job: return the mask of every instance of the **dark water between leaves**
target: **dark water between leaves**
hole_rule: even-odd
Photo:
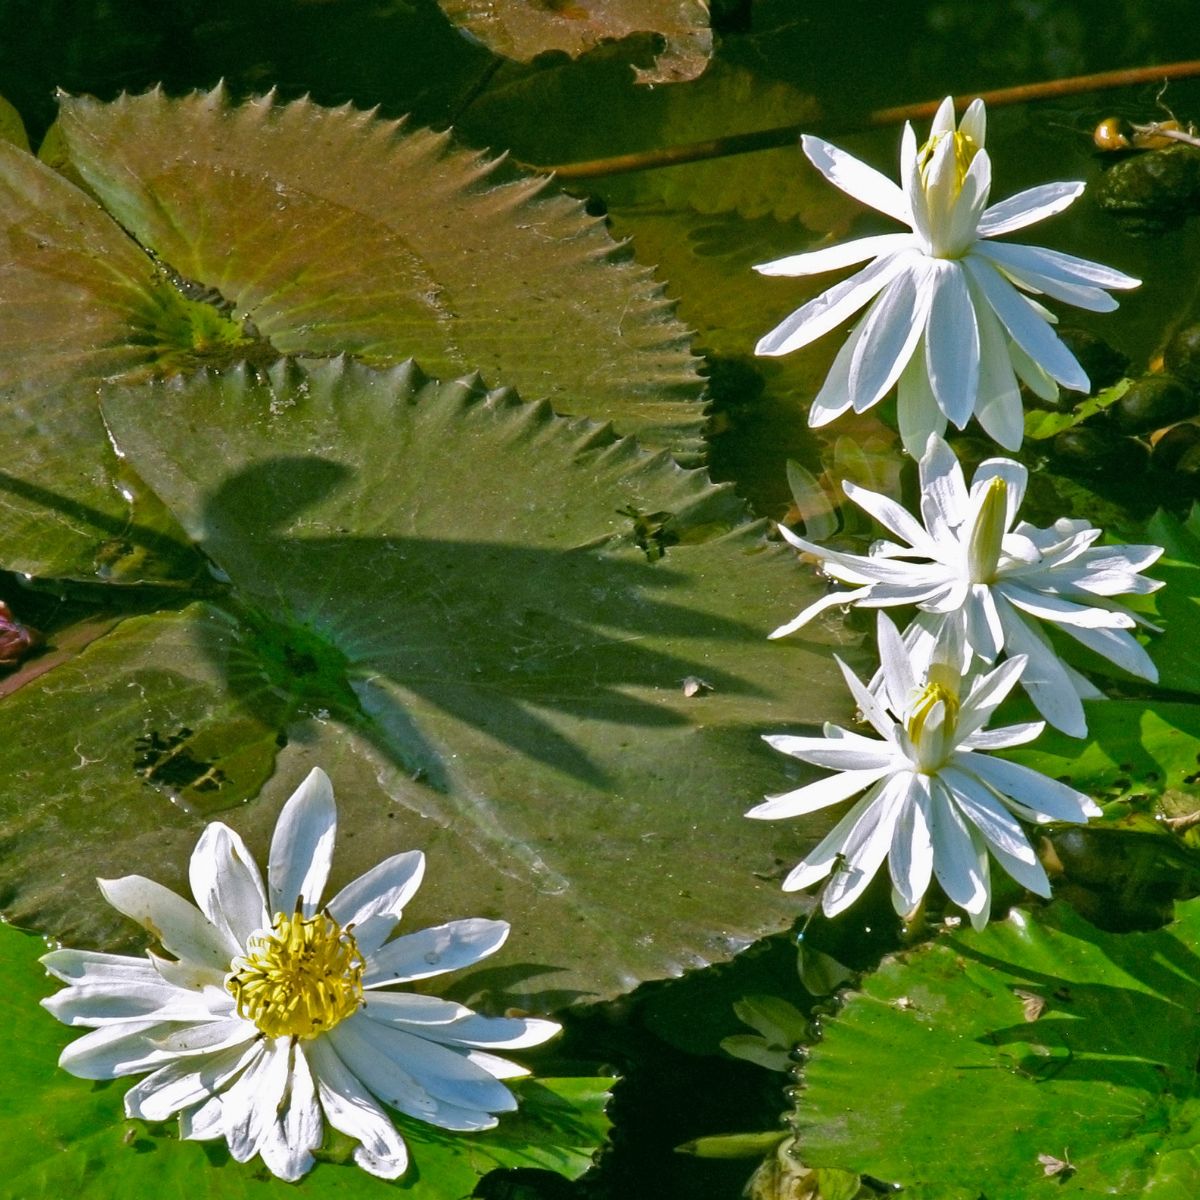
[[[35,142],[54,118],[53,88],[107,98],[162,82],[172,94],[225,80],[236,97],[276,87],[285,100],[307,93],[322,105],[347,102],[438,127],[454,125],[465,143],[540,165],[598,158],[800,121],[847,130],[871,110],[956,94],[1200,56],[1200,26],[1192,0],[961,0],[957,3],[865,0],[819,5],[800,0],[713,3],[719,45],[712,82],[637,91],[631,83],[628,54],[602,50],[573,65],[560,56],[528,66],[500,62],[450,26],[432,0],[283,0],[51,3],[0,3],[0,92],[20,110]],[[713,472],[733,484],[765,516],[783,520],[793,505],[786,464],[793,459],[815,477],[859,472],[912,487],[893,432],[873,414],[815,434],[805,424],[805,406],[827,369],[838,339],[831,337],[786,363],[754,360],[753,341],[819,288],[809,280],[762,280],[749,266],[829,240],[889,230],[887,220],[843,202],[789,147],[698,165],[600,178],[576,189],[662,278],[707,360],[714,403]],[[753,1164],[683,1158],[673,1147],[707,1134],[772,1129],[783,1106],[784,1077],[721,1054],[719,1040],[742,1031],[731,1005],[747,993],[791,994],[802,1008],[813,1001],[799,985],[793,943],[783,938],[753,949],[736,961],[583,1015],[568,1030],[564,1054],[614,1068],[626,1078],[614,1104],[614,1141],[600,1170],[575,1185],[534,1175],[489,1182],[487,1197],[722,1199],[737,1196]],[[1153,85],[990,109],[988,143],[995,169],[993,199],[1048,180],[1086,179],[1086,196],[1030,240],[1117,267],[1145,281],[1112,315],[1072,312],[1064,323],[1091,333],[1128,358],[1132,375],[1144,373],[1174,331],[1200,319],[1200,220],[1183,218],[1150,235],[1133,236],[1096,202],[1108,163],[1094,150],[1092,128],[1111,113],[1139,123],[1174,115],[1200,122],[1200,81],[1179,81],[1162,93]],[[1189,500],[1195,475],[1145,466],[1146,446],[1117,436],[1055,459],[1042,443],[1028,443],[1023,457],[1047,479],[1035,496],[1051,518],[1063,502],[1109,528]],[[896,923],[878,887],[863,907],[836,925],[813,923],[810,939],[853,967],[864,967],[895,943]],[[890,175],[895,171],[898,128],[839,133],[832,139]]]

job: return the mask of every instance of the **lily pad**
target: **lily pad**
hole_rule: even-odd
[[[1020,911],[980,932],[957,932],[885,963],[827,1024],[823,1040],[813,1048],[794,1113],[801,1154],[809,1164],[856,1170],[903,1185],[906,1194],[986,1196],[991,1200],[1025,1200],[1042,1195],[1098,1200],[1116,1195],[1185,1200],[1200,1191],[1200,1104],[1196,1067],[1200,1038],[1195,1002],[1200,984],[1200,901],[1180,904],[1174,924],[1152,933],[1103,934],[1061,903],[1037,914]]]
[[[347,809],[340,870],[354,875],[390,848],[427,848],[443,882],[427,892],[432,924],[452,913],[510,918],[524,969],[479,984],[516,999],[614,996],[635,983],[722,958],[793,921],[798,902],[778,889],[780,874],[825,827],[825,816],[768,829],[741,816],[758,795],[788,787],[789,775],[758,735],[828,717],[830,697],[844,704],[827,647],[801,638],[781,647],[764,635],[816,585],[785,547],[769,542],[732,491],[589,422],[571,421],[469,382],[435,385],[410,366],[381,372],[354,363],[281,364],[262,378],[247,369],[110,391],[102,406],[116,445],[228,582],[223,599],[124,623],[68,664],[31,681],[1,705],[0,888],[18,919],[86,946],[120,938],[119,919],[94,897],[92,875],[143,871],[150,844],[158,878],[179,886],[189,843],[204,817],[218,810],[261,845],[280,801],[313,762],[326,766]]]
[[[651,84],[690,80],[704,71],[713,49],[707,4],[702,0],[556,0],[548,4],[530,4],[525,0],[498,0],[483,7],[469,0],[438,0],[444,12],[498,54],[524,62],[550,50],[564,51],[574,58],[604,40],[619,39],[636,32],[655,32],[665,39],[666,46],[658,56],[653,69],[637,71],[638,83]]]
[[[1147,525],[1147,539],[1165,548],[1165,555],[1153,568],[1153,574],[1167,584],[1155,597],[1155,606],[1162,619],[1163,633],[1154,638],[1151,651],[1159,670],[1161,686],[1200,695],[1200,513],[1194,507],[1187,520],[1182,522],[1166,512],[1158,512]]]
[[[296,1195],[295,1187],[270,1176],[256,1159],[252,1164],[233,1163],[222,1144],[179,1141],[169,1125],[152,1126],[123,1118],[122,1098],[130,1080],[99,1085],[73,1078],[56,1067],[59,1051],[80,1032],[60,1025],[38,1006],[38,1000],[55,989],[36,959],[47,950],[44,940],[10,927],[0,927],[0,1006],[10,1043],[0,1063],[0,1167],[6,1196],[30,1200],[57,1200],[66,1195],[85,1195],[91,1200],[124,1200],[131,1195],[152,1194],[166,1200],[241,1200],[248,1197],[281,1198]],[[406,1176],[388,1188],[353,1165],[336,1160],[347,1147],[327,1131],[327,1148],[303,1184],[304,1195],[319,1198],[377,1197],[385,1191],[444,1200],[460,1200],[473,1192],[480,1178],[497,1167],[540,1167],[575,1179],[588,1169],[609,1128],[604,1114],[611,1078],[551,1078],[514,1083],[522,1107],[492,1131],[477,1135],[451,1135],[396,1114],[395,1119],[409,1145],[413,1165]]]
[[[1081,740],[1047,728],[1034,744],[1000,754],[1053,778],[1069,780],[1072,786],[1104,801],[1134,796],[1159,796],[1170,790],[1192,790],[1200,767],[1200,704],[1164,701],[1107,700],[1087,703],[1088,735]]]
[[[701,389],[685,331],[649,270],[633,262],[579,203],[480,154],[454,148],[448,134],[416,129],[349,108],[327,109],[305,100],[277,105],[270,96],[234,107],[221,88],[174,100],[157,91],[104,104],[85,98],[64,98],[59,125],[68,174],[81,180],[119,224],[167,269],[174,282],[214,302],[234,330],[276,353],[351,354],[383,366],[414,357],[443,378],[471,368],[552,402],[559,411],[612,421],[618,430],[687,455],[700,453]],[[7,311],[41,294],[31,287],[11,295]]]

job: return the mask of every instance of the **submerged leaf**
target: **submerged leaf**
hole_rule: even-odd
[[[1060,903],[1038,914],[1019,911],[981,931],[944,935],[932,944],[885,962],[848,1001],[811,1053],[794,1114],[801,1153],[811,1163],[863,1171],[922,1195],[963,1193],[998,1200],[1029,1200],[1054,1179],[1055,1194],[1096,1200],[1115,1195],[1192,1196],[1200,1189],[1200,1098],[1195,1071],[1200,1042],[1195,1000],[1200,988],[1200,901],[1180,904],[1174,924],[1149,934],[1101,933]],[[1045,1002],[1034,1015],[1029,997]]]
[[[576,57],[600,42],[640,32],[661,33],[666,43],[652,70],[637,70],[638,83],[650,84],[688,80],[704,72],[713,48],[706,0],[550,0],[546,3],[529,4],[528,0],[493,0],[483,7],[474,0],[438,0],[449,19],[462,25],[496,53],[524,62],[553,49]]]
[[[87,945],[116,936],[117,918],[92,898],[91,876],[142,870],[141,851],[165,829],[197,828],[200,814],[230,807],[229,822],[264,842],[280,793],[311,764],[330,770],[352,837],[338,848],[348,874],[370,867],[384,846],[451,856],[442,911],[503,915],[513,923],[516,968],[480,971],[483,987],[517,998],[615,995],[636,982],[721,958],[793,920],[797,901],[779,891],[778,875],[827,819],[768,830],[741,817],[748,802],[787,783],[758,734],[827,716],[830,696],[840,696],[827,649],[812,642],[768,643],[765,633],[816,585],[729,490],[603,430],[466,382],[436,385],[409,366],[386,372],[338,362],[216,374],[110,391],[102,407],[116,443],[228,582],[222,610],[203,605],[125,625],[0,705],[0,767],[9,783],[0,796],[0,888],[22,919]],[[655,557],[644,552],[630,510],[656,514],[673,535]],[[185,859],[181,834],[160,845],[177,882]],[[157,766],[178,759],[212,769],[197,793],[196,775]],[[254,798],[281,742],[286,741],[265,796]],[[689,675],[712,685],[701,699],[683,692]],[[154,752],[153,771],[134,760]]]
[[[662,152],[661,166],[588,176],[580,182],[601,192],[610,207],[644,205],[705,214],[728,213],[751,219],[763,217],[798,223],[792,240],[803,238],[804,229],[843,232],[856,213],[854,202],[827,183],[801,153],[798,134],[781,147],[687,162],[670,162],[672,148],[790,125],[817,129],[822,111],[813,96],[783,82],[769,80],[749,69],[718,60],[698,80],[676,87],[650,90],[635,86],[618,47],[592,54],[581,64],[558,63],[533,68],[489,89],[462,116],[462,129],[478,143],[509,147],[520,160],[544,167],[602,160],[629,154]],[[531,109],[540,113],[538,122],[527,120]]]

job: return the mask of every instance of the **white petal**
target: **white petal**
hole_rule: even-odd
[[[833,869],[840,857],[843,843],[862,815],[874,801],[881,785],[876,785],[854,805],[817,846],[791,871],[782,884],[783,890],[790,891],[802,889],[825,878]]]
[[[865,770],[886,765],[892,761],[894,754],[892,747],[885,743],[831,726],[836,732],[833,736],[817,737],[804,737],[793,735],[763,735],[763,740],[777,750],[815,765],[838,771],[849,770]]]
[[[152,963],[146,957],[136,957],[64,948],[44,954],[38,961],[52,976],[68,984],[107,982],[125,983],[135,981],[155,985],[162,982]]]
[[[980,871],[977,852],[963,818],[946,787],[931,775],[930,831],[934,854],[934,873],[947,897],[970,913],[975,913],[990,899],[987,881]]]
[[[101,890],[109,904],[147,929],[171,955],[227,972],[232,959],[242,948],[209,922],[196,907],[165,887],[144,877],[134,875],[112,880],[97,880]]]
[[[1015,450],[1020,448],[1024,432],[1023,406],[1009,351],[1009,342],[995,314],[972,281],[970,285],[980,337],[980,369],[976,416],[984,430],[1006,449]]]
[[[327,775],[320,768],[314,768],[302,782],[283,807],[277,820],[269,853],[268,874],[271,912],[292,913],[300,901],[305,916],[311,917],[317,909],[331,863],[336,830],[336,810],[332,787]]]
[[[179,989],[161,980],[156,983],[134,979],[125,981],[106,980],[101,982],[75,984],[44,999],[41,1004],[63,1024],[93,1026],[123,1023],[130,1020],[177,1021],[207,1020],[211,1015],[201,994]]]
[[[495,1049],[521,1049],[539,1045],[562,1032],[557,1022],[535,1018],[491,1017],[475,1013],[462,1005],[414,993],[371,991],[366,996],[364,1007],[373,1020],[407,1027],[424,1038],[441,1043]]]
[[[1129,612],[1112,610],[1086,604],[1080,604],[1046,592],[1037,592],[1023,586],[1015,580],[999,583],[997,590],[1015,607],[1040,619],[1080,629],[1130,629],[1136,625]]]
[[[992,479],[1004,480],[1006,505],[1005,530],[1011,530],[1024,499],[1028,480],[1028,471],[1022,464],[1006,458],[987,459],[980,464],[972,480],[971,497],[981,506]]]
[[[1055,299],[1089,311],[1106,312],[1116,309],[1119,303],[1101,288],[1060,278],[1051,265],[1040,262],[1038,248],[1002,243],[980,243],[973,252],[989,261],[1016,284],[1034,293],[1043,293]],[[1050,269],[1038,270],[1039,266],[1045,266]]]
[[[765,276],[805,276],[842,268],[884,255],[895,253],[912,245],[911,234],[888,234],[857,239],[841,244],[790,256],[754,266],[754,270]]]
[[[957,262],[939,261],[930,273],[932,300],[928,316],[925,349],[926,368],[932,390],[940,408],[957,428],[963,428],[973,412],[978,388],[980,354],[978,329],[974,309],[961,265]]]
[[[404,1141],[390,1120],[361,1083],[341,1060],[327,1038],[319,1038],[302,1045],[316,1082],[318,1098],[325,1115],[332,1126],[361,1144],[354,1154],[354,1161],[367,1172],[384,1179],[396,1179],[407,1170],[408,1156]]]
[[[968,597],[963,606],[964,626],[967,643],[978,657],[988,663],[994,662],[1003,647],[1003,631],[991,589],[987,584],[971,584]]]
[[[836,147],[815,136],[803,135],[801,141],[804,153],[818,170],[838,188],[861,202],[906,224],[909,220],[908,206],[900,187],[873,168]]]
[[[972,682],[966,696],[961,703],[956,728],[957,739],[966,738],[985,725],[998,705],[1007,697],[1028,665],[1025,656],[1010,654],[1008,659]]]
[[[389,857],[342,889],[327,906],[331,917],[344,927],[353,925],[360,952],[365,956],[372,954],[380,946],[402,914],[404,907],[420,887],[425,868],[425,858],[421,851],[409,851]],[[375,920],[369,929],[367,922],[384,917],[389,920]]]
[[[892,842],[888,857],[890,873],[895,891],[904,906],[900,911],[902,916],[913,910],[925,895],[931,879],[933,864],[933,850],[928,817],[928,777],[914,772],[909,791],[909,803],[902,808],[894,829]]]
[[[223,1131],[232,1159],[244,1163],[258,1153],[276,1120],[286,1092],[290,1070],[291,1040],[287,1038],[274,1038],[259,1043],[259,1051],[247,1065],[245,1071],[224,1090],[222,1096],[222,1117]]]
[[[981,237],[994,237],[1026,227],[1064,210],[1083,192],[1085,184],[1081,182],[1060,182],[1035,186],[995,204],[985,212],[978,225],[978,232]]]
[[[880,766],[864,770],[849,770],[826,777],[803,787],[783,794],[770,796],[746,813],[747,817],[766,820],[795,817],[818,810],[846,799],[863,790],[894,769],[890,761]]]
[[[260,874],[240,836],[222,823],[214,822],[207,826],[198,841],[190,859],[189,882],[197,903],[207,918],[235,944],[244,946],[251,935],[270,923],[266,908],[266,898]]]
[[[1040,398],[1049,403],[1055,403],[1059,395],[1059,388],[1053,377],[1038,363],[1033,359],[1014,341],[1008,340],[1007,347],[1009,361],[1014,371],[1027,388]],[[1075,390],[1084,390],[1080,387]]]
[[[917,686],[917,675],[907,648],[893,623],[881,612],[876,623],[878,649],[889,706],[894,713],[905,713]]]
[[[986,260],[972,256],[963,260],[963,264],[1012,339],[1051,376],[1067,387],[1087,392],[1089,385],[1087,377],[1074,357],[1052,330],[1049,324],[1034,311],[1029,301]]]
[[[901,147],[901,181],[908,210],[911,227],[923,251],[929,254],[932,250],[931,215],[918,159],[919,155],[913,130],[910,123],[906,122],[902,132]]]
[[[1035,721],[996,728],[991,730],[980,730],[958,740],[961,748],[971,750],[988,750],[1005,749],[1033,741],[1044,731],[1046,722]]]
[[[509,926],[506,922],[479,918],[469,918],[450,922],[398,938],[386,944],[368,961],[364,981],[365,987],[378,987],[425,978],[471,965],[491,955],[501,947],[508,936]]]
[[[173,1027],[169,1031],[153,1037],[154,1045],[172,1057],[178,1058],[201,1054],[207,1054],[245,1044],[259,1036],[258,1028],[251,1021],[235,1016],[187,1025],[181,1028]]]
[[[275,1176],[289,1182],[295,1182],[308,1172],[314,1164],[313,1152],[322,1142],[323,1129],[320,1110],[317,1103],[315,1085],[299,1041],[290,1046],[291,1060],[283,1106],[277,1120],[270,1123],[260,1144],[259,1151],[263,1161]]]
[[[455,1021],[471,1015],[472,1010],[456,1002],[412,992],[394,992],[376,990],[367,992],[364,998],[364,1005],[372,1019],[379,1021],[401,1022],[421,1027],[422,1032],[435,1025],[447,1025]],[[423,1032],[423,1036],[429,1036],[428,1032]]]
[[[902,443],[906,451],[915,458],[920,458],[931,436],[941,436],[946,429],[947,418],[936,401],[928,378],[924,353],[914,353],[898,381],[897,400],[897,416]]]
[[[847,480],[842,485],[844,492],[855,504],[877,520],[885,528],[919,552],[931,558],[937,558],[937,548],[926,529],[902,506],[886,496],[863,488]]]
[[[421,1087],[437,1100],[465,1110],[496,1113],[516,1110],[516,1098],[493,1074],[472,1060],[464,1049],[430,1040],[399,1025],[375,1021],[372,1015],[376,1010],[372,1007],[360,1011],[368,1019],[355,1027],[390,1060],[401,1065]]]
[[[1088,629],[1064,625],[1064,631],[1082,644],[1129,673],[1152,682],[1158,682],[1157,667],[1143,646],[1129,633],[1122,630],[1098,629]]]
[[[931,122],[930,137],[940,133],[953,133],[956,127],[955,122],[955,113],[953,97],[947,95],[940,103]]]
[[[908,801],[912,778],[912,772],[898,772],[882,783],[877,797],[846,836],[843,846],[845,861],[842,868],[833,875],[823,897],[822,908],[827,915],[834,916],[849,907],[863,892],[877,872],[891,846],[897,818]]]
[[[920,457],[919,469],[922,511],[931,539],[943,539],[963,522],[966,512],[968,494],[960,464],[950,447],[940,435],[931,435]]]
[[[956,765],[978,777],[1000,794],[1012,798],[1026,808],[1038,814],[1041,821],[1061,821],[1084,824],[1089,817],[1099,815],[1100,809],[1088,796],[1065,784],[1015,762],[980,754],[959,752],[954,759]]]
[[[800,612],[795,618],[767,634],[769,639],[778,639],[789,635],[804,626],[816,616],[829,609],[852,604],[870,595],[870,585],[849,591],[830,592]]]
[[[534,1018],[503,1018],[473,1014],[448,1025],[432,1027],[425,1036],[438,1042],[496,1049],[523,1049],[539,1045],[559,1034],[562,1028],[556,1022]]]
[[[989,849],[1003,869],[1015,880],[1024,887],[1035,894],[1048,899],[1052,893],[1051,885],[1042,864],[1036,858],[1031,862],[1025,862],[1020,858],[1009,855],[998,846],[991,844]]]
[[[930,302],[930,291],[925,280],[929,270],[926,260],[915,252],[907,255],[908,265],[876,298],[864,316],[848,371],[848,389],[854,410],[861,413],[877,403],[895,385],[908,361],[912,358],[926,321]]]
[[[756,344],[755,353],[761,356],[781,356],[810,343],[834,329],[864,306],[893,279],[907,269],[908,253],[900,253],[877,259],[848,279],[834,286],[796,310]]]
[[[1080,282],[1104,289],[1126,290],[1140,286],[1141,280],[1099,263],[1047,248],[1020,246],[1007,243],[993,243],[991,250],[1005,246],[1007,252],[1018,251],[1020,259],[1041,273],[1053,276],[1065,282]]]
[[[990,157],[985,150],[975,155],[964,177],[961,189],[953,204],[946,236],[946,246],[957,255],[977,242],[977,228],[987,206],[992,182],[992,174]]]
[[[848,666],[835,656],[835,659],[862,714],[882,738],[893,743],[897,724],[877,698],[861,683]]]
[[[998,605],[1005,628],[1007,648],[1010,654],[1021,653],[1028,659],[1021,680],[1023,688],[1048,723],[1071,736],[1082,737],[1086,735],[1086,721],[1079,696],[1066,672],[1065,666],[1044,633],[1033,623],[1027,620],[1008,604],[1001,595],[998,599]]]
[[[810,404],[808,416],[808,426],[815,428],[824,426],[851,408],[851,396],[849,390],[849,369],[861,337],[861,322],[852,331],[835,356],[824,382]]]
[[[221,1099],[215,1094],[196,1106],[181,1110],[178,1117],[180,1137],[186,1140],[213,1140],[223,1137]]]
[[[194,1107],[223,1089],[229,1080],[251,1064],[262,1052],[263,1042],[255,1042],[250,1045],[219,1052],[207,1057],[179,1059],[165,1065],[139,1082],[125,1094],[124,1103],[126,1115],[152,1121],[164,1121],[181,1109]]]
[[[984,147],[986,138],[986,110],[984,102],[981,98],[974,98],[967,107],[959,124],[959,131],[971,139],[980,150]]]
[[[1004,807],[991,790],[974,775],[953,764],[948,764],[938,773],[941,780],[951,790],[960,809],[975,825],[992,848],[998,848],[1014,858],[1030,864],[1036,861],[1036,856],[1018,822]]]
[[[327,1037],[341,1060],[376,1097],[404,1114],[440,1127],[466,1132],[491,1128],[497,1123],[495,1117],[481,1110],[464,1108],[433,1096],[406,1069],[406,1065],[391,1056],[393,1031],[367,1018],[361,1011],[331,1030]]]
[[[165,1063],[172,1057],[153,1043],[151,1038],[179,1027],[173,1023],[163,1023],[152,1019],[102,1026],[71,1042],[61,1053],[57,1065],[78,1078],[104,1080],[144,1072]]]

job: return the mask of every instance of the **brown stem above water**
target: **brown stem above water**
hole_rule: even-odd
[[[789,125],[675,146],[585,161],[547,166],[520,163],[529,170],[554,173],[559,180],[588,179],[727,156],[790,145],[805,131],[844,132],[860,129],[883,127],[911,120],[931,119],[941,99],[876,110],[857,120],[832,122],[817,120],[800,125]],[[1200,75],[1200,59],[1153,66],[1116,70],[966,94],[954,98],[958,107],[979,96],[991,107],[1030,102],[1087,92],[1112,89]]]

